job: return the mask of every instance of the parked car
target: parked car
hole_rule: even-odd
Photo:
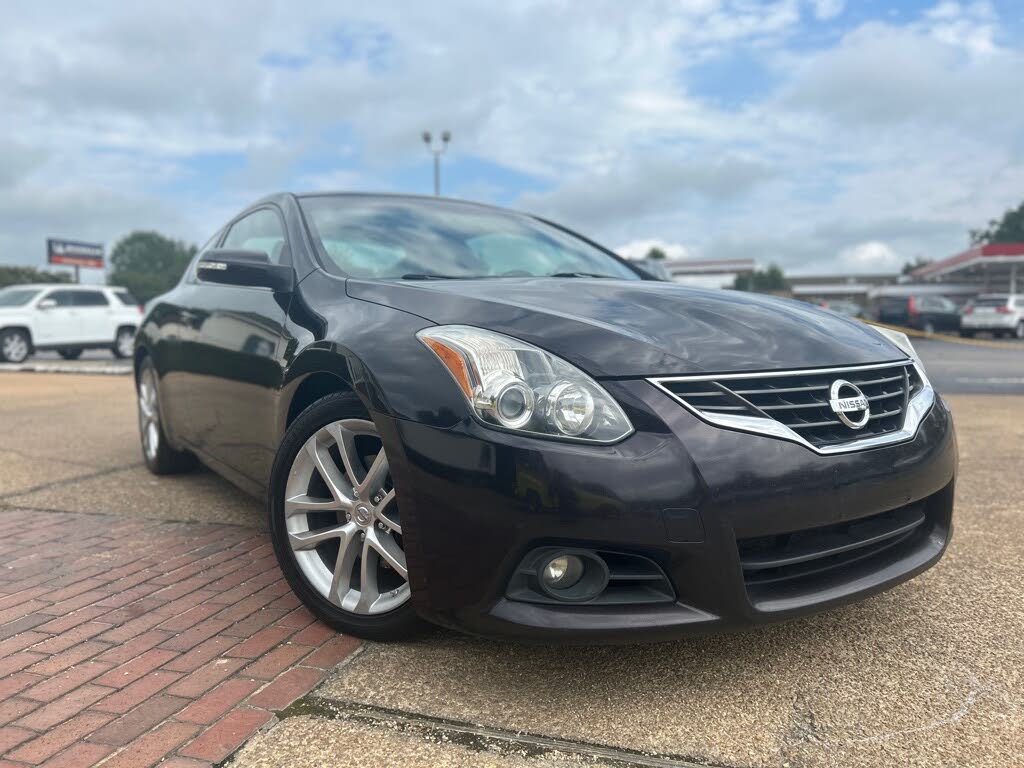
[[[943,296],[933,295],[912,295],[910,296],[888,296],[881,298],[878,308],[877,318],[880,322],[915,329],[930,334],[940,331],[958,331],[960,327],[960,314],[956,304]]]
[[[863,307],[855,302],[844,300],[831,300],[818,303],[819,307],[850,317],[857,318],[863,316]]]
[[[543,640],[616,641],[662,638],[784,619],[857,600],[903,581],[936,563],[949,542],[957,452],[950,411],[935,394],[907,337],[787,299],[730,291],[704,290],[653,280],[609,251],[541,218],[445,199],[343,194],[276,195],[261,200],[227,223],[199,253],[176,288],[152,301],[136,340],[135,365],[144,462],[157,475],[187,470],[200,460],[250,492],[269,497],[268,526],[278,561],[292,589],[320,619],[346,633],[378,639],[408,636],[427,620],[483,635]]]
[[[134,335],[142,314],[141,307],[128,290],[119,287],[49,284],[11,286],[0,290],[0,359],[9,363],[21,363],[36,351],[55,350],[66,360],[77,359],[85,349],[109,349],[115,357],[126,358],[132,355]]]
[[[1024,294],[986,294],[979,296],[964,307],[961,317],[960,335],[966,337],[971,337],[978,332],[989,332],[996,336],[1013,336],[1019,339],[1024,339]]]

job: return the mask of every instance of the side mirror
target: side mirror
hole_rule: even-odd
[[[52,298],[44,298],[37,303],[37,308],[41,310],[47,310],[55,308],[57,304],[56,300]]]
[[[266,252],[229,249],[211,249],[203,255],[197,265],[197,275],[200,280],[207,282],[248,287],[264,287],[283,292],[292,290],[294,279],[294,272],[291,266],[272,264]]]

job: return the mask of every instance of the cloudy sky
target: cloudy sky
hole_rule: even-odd
[[[892,270],[916,256],[942,257],[965,247],[967,232],[1024,199],[1024,5],[1019,2],[877,2],[873,0],[721,0],[526,2],[261,2],[86,3],[5,3],[0,49],[0,262],[42,265],[47,235],[113,242],[131,229],[146,228],[200,243],[230,214],[269,191],[336,188],[430,193],[432,169],[419,132],[450,128],[455,139],[444,161],[444,193],[516,207],[556,218],[628,254],[660,242],[674,254],[713,258],[751,256],[802,273]]]

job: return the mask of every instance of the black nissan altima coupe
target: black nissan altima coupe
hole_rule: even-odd
[[[907,580],[939,561],[950,537],[957,450],[952,420],[906,336],[793,301],[738,292],[692,289],[659,280],[588,240],[544,219],[486,206],[436,198],[346,194],[276,195],[261,200],[228,223],[203,247],[176,288],[150,303],[134,354],[143,455],[156,474],[184,471],[201,461],[244,489],[268,499],[268,524],[280,567],[294,591],[319,618],[341,631],[368,638],[399,638],[418,630],[423,620],[479,634],[542,641],[602,642],[662,639],[789,618],[860,599]]]

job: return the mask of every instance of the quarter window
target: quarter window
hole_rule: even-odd
[[[264,208],[256,211],[237,221],[231,228],[221,247],[229,249],[260,251],[266,253],[272,263],[279,264],[287,260],[285,236],[281,219],[276,212],[271,209]]]

